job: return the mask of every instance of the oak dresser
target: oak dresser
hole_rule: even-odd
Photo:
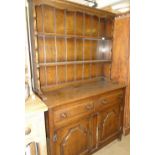
[[[115,139],[121,139],[124,104],[125,85],[111,80],[112,45],[113,43],[113,28],[115,15],[108,12],[73,3],[63,0],[29,0],[29,12],[31,55],[31,59],[33,78],[33,89],[44,102],[47,106],[48,110],[45,114],[46,133],[48,153],[50,155],[86,155],[91,154]]]

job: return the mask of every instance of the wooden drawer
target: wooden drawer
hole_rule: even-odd
[[[124,97],[123,92],[122,90],[118,90],[120,91],[109,92],[109,93],[98,96],[97,96],[96,100],[94,104],[95,108],[96,111],[100,110],[104,110],[102,109],[110,106],[116,103],[120,103],[123,102]]]
[[[56,109],[58,110],[54,110],[54,121],[55,123],[58,122],[65,120],[68,120],[74,117],[75,116],[86,114],[88,113],[89,114],[93,112],[94,110],[94,105],[93,100],[89,99],[85,99],[85,100],[78,101],[62,107],[58,108]]]

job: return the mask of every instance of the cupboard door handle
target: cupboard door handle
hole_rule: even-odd
[[[29,135],[31,133],[31,129],[30,128],[26,128],[25,131],[25,135]]]
[[[89,110],[93,109],[93,105],[89,104],[90,105],[86,105],[86,109]]]
[[[101,104],[106,104],[108,101],[104,99],[104,100],[101,101]]]
[[[67,113],[65,112],[63,113],[61,113],[60,116],[62,119],[67,118]]]
[[[56,142],[57,140],[57,134],[55,133],[53,137],[53,142]]]

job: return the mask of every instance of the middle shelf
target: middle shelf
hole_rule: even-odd
[[[51,66],[64,65],[75,64],[79,64],[94,63],[111,63],[111,60],[87,60],[83,61],[71,61],[57,62],[53,62],[43,63],[39,63],[37,66],[38,68],[44,66]]]
[[[53,37],[60,38],[73,38],[77,39],[92,40],[113,40],[113,37],[105,36],[94,36],[82,35],[68,34],[62,34],[52,33],[38,32],[36,30],[35,35],[39,37],[55,38]]]

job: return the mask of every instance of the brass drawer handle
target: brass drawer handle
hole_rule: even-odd
[[[30,128],[26,128],[25,131],[25,135],[29,135],[31,133],[31,129]]]
[[[63,113],[62,114],[61,112],[60,117],[63,119],[67,118],[67,113],[65,112]]]
[[[107,104],[109,102],[105,99],[104,98],[101,102],[101,104]]]
[[[86,104],[86,109],[89,110],[93,109],[93,105],[91,104],[87,105]]]

